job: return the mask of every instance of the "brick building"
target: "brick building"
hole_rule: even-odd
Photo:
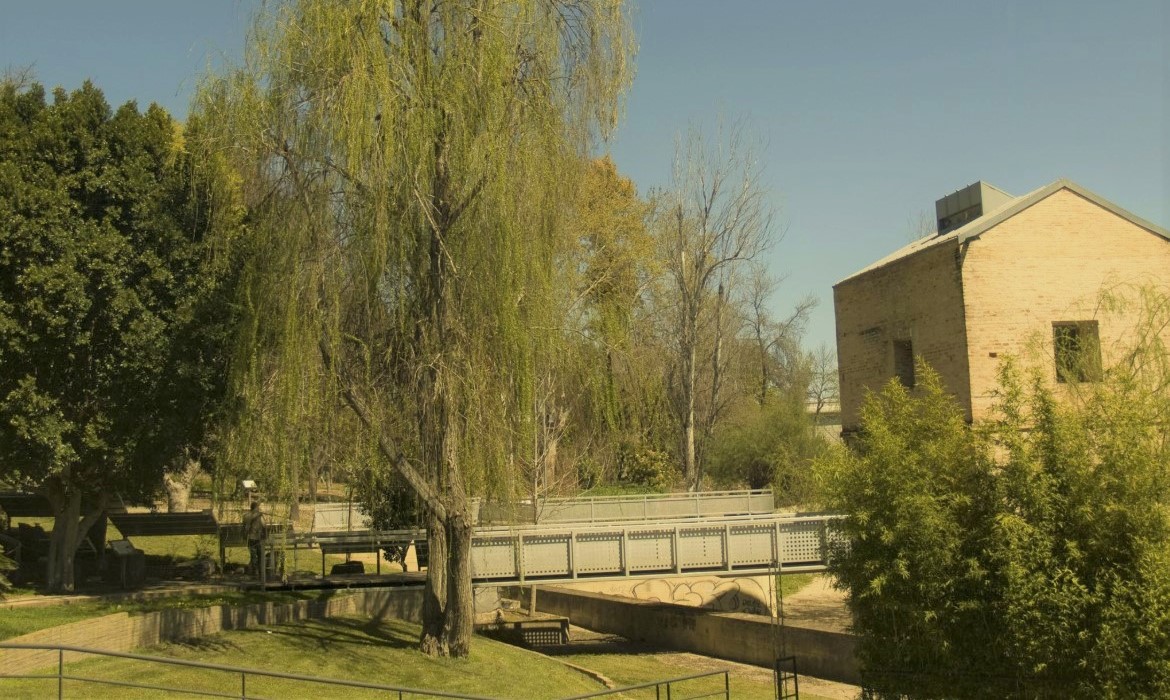
[[[936,201],[938,232],[914,242],[834,285],[842,426],[846,434],[856,429],[864,394],[897,376],[906,386],[914,386],[914,357],[920,355],[936,370],[972,420],[984,418],[992,405],[1000,357],[1044,357],[1054,382],[1091,381],[1109,361],[1127,327],[1124,318],[1103,316],[1098,307],[1101,291],[1120,284],[1170,284],[1170,232],[1140,218],[1070,181],[1060,180],[1018,198],[981,181]]]

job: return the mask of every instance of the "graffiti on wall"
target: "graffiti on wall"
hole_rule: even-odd
[[[587,588],[598,592],[649,601],[672,603],[705,608],[722,612],[733,612],[769,616],[771,599],[766,588],[771,579],[767,577],[753,577],[723,578],[707,576],[698,577],[645,579],[637,582],[610,582],[600,585],[582,586],[578,584],[569,586],[576,588]]]

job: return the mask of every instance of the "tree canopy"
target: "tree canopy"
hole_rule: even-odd
[[[154,105],[142,112],[131,102],[112,112],[100,91],[88,82],[72,94],[58,89],[49,103],[42,87],[8,81],[0,86],[0,368],[0,458],[5,482],[45,492],[56,513],[49,572],[49,588],[72,588],[72,557],[76,544],[111,493],[133,500],[155,492],[171,455],[201,444],[206,404],[215,390],[217,372],[207,329],[195,330],[195,319],[208,313],[199,303],[209,289],[205,248],[210,208],[182,151],[183,133],[165,111]],[[79,520],[84,501],[88,517]]]
[[[246,316],[233,375],[245,417],[228,450],[268,453],[302,465],[315,416],[332,414],[341,398],[366,431],[362,437],[420,500],[427,520],[430,555],[422,645],[428,653],[466,655],[471,632],[469,495],[502,484],[535,430],[532,406],[534,350],[556,326],[549,296],[555,285],[553,263],[567,238],[563,218],[588,147],[615,124],[633,47],[624,4],[618,0],[548,0],[452,2],[413,0],[352,3],[301,0],[262,13],[249,43],[246,67],[206,81],[198,111],[219,128],[207,140],[244,172],[257,257],[246,273]]]

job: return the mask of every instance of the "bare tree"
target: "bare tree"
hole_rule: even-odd
[[[810,313],[816,307],[817,299],[810,295],[801,298],[788,316],[781,320],[775,320],[769,308],[769,302],[776,289],[783,279],[772,277],[762,265],[754,265],[746,287],[744,299],[747,330],[754,347],[758,369],[757,402],[762,406],[765,402],[770,388],[775,387],[789,388],[790,382],[781,377],[781,369],[792,365],[790,355],[794,352],[800,352],[800,341]]]
[[[694,127],[677,147],[672,186],[661,220],[667,272],[677,293],[675,319],[677,363],[674,373],[676,412],[682,436],[684,475],[691,488],[697,488],[701,479],[696,453],[696,409],[699,351],[704,334],[710,334],[713,370],[709,390],[717,402],[721,375],[720,368],[723,338],[726,332],[726,308],[741,269],[773,244],[773,212],[761,180],[762,168],[757,156],[758,144],[748,136],[742,121],[721,129],[713,143]]]
[[[837,359],[835,351],[823,342],[810,356],[811,374],[808,392],[809,401],[814,407],[815,415],[819,417],[822,411],[830,404],[836,403],[839,399],[839,379]]]

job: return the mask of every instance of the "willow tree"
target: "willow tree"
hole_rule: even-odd
[[[253,321],[242,333],[234,376],[246,418],[234,442],[283,442],[291,431],[264,432],[264,425],[300,424],[343,403],[361,421],[370,444],[417,496],[425,512],[430,552],[421,647],[428,654],[466,656],[472,628],[470,495],[502,482],[518,446],[530,444],[533,329],[547,327],[545,301],[555,288],[551,262],[565,239],[563,220],[583,155],[616,121],[633,46],[622,0],[369,0],[361,3],[305,0],[265,8],[254,26],[243,67],[205,83],[199,108],[223,129],[211,145],[227,150],[246,174],[257,253],[244,303]]]

